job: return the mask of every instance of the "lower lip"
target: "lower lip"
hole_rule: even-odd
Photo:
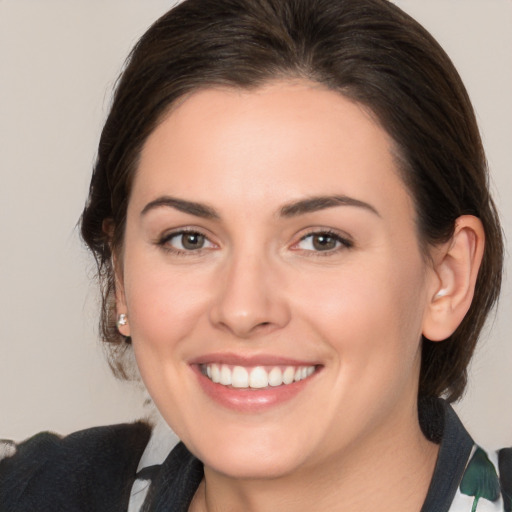
[[[198,365],[193,365],[192,367],[198,377],[199,382],[204,392],[213,400],[219,404],[230,409],[240,412],[254,413],[261,412],[291,400],[305,388],[315,376],[317,372],[303,380],[289,384],[261,389],[245,388],[234,388],[226,386],[213,382],[201,372]]]

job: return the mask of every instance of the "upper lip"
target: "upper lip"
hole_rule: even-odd
[[[309,366],[318,365],[320,362],[313,360],[303,360],[267,354],[247,355],[243,355],[231,353],[212,353],[197,357],[189,361],[192,365],[197,364],[197,365],[213,363],[247,367],[264,366]]]

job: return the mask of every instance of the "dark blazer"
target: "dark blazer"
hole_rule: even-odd
[[[152,432],[148,424],[140,423],[94,428],[80,431],[63,438],[51,433],[41,433],[18,445],[13,456],[3,459],[0,463],[0,512],[73,512],[84,511],[127,512],[130,493],[140,458]]]
[[[126,512],[134,480],[149,480],[151,484],[142,509],[145,512],[187,512],[191,501],[204,474],[202,464],[181,442],[170,452],[163,464],[146,468],[137,473],[138,464],[151,433],[151,427],[141,421],[136,423],[89,429],[61,438],[55,434],[41,433],[18,445],[10,456],[0,460],[0,512]],[[512,512],[512,447],[499,451],[497,469],[489,460],[485,452],[476,446],[451,407],[442,400],[431,400],[420,403],[419,412],[420,421],[426,437],[441,444],[438,458],[428,493],[421,512],[448,512],[456,493],[472,497],[473,504],[486,500],[497,503],[502,499],[504,512]]]

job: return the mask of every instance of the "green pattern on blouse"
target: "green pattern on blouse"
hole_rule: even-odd
[[[475,498],[473,504],[471,512],[476,512],[479,498],[483,498],[493,502],[498,500],[500,496],[500,482],[495,467],[489,459],[487,455],[479,446],[475,451],[467,466],[460,484],[460,492],[464,494]]]

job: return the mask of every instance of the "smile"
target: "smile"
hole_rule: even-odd
[[[233,388],[240,389],[262,389],[272,387],[286,386],[305,379],[315,373],[316,369],[316,365],[304,366],[260,366],[248,367],[224,364],[210,363],[200,365],[201,373],[214,383]]]

